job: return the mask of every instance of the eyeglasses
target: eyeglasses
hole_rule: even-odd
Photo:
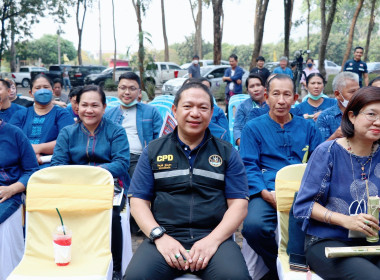
[[[367,112],[359,112],[364,115],[367,120],[372,122],[376,121],[380,119],[380,115],[376,114],[377,113]]]
[[[119,90],[123,92],[127,92],[127,91],[131,93],[134,93],[138,91],[140,89],[138,88],[137,88],[133,86],[131,87],[118,87]]]

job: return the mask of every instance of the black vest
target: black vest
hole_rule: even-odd
[[[155,140],[150,143],[148,147],[148,153],[151,166],[154,177],[154,195],[151,208],[156,221],[167,230],[168,234],[174,236],[178,239],[194,241],[203,237],[211,232],[221,221],[227,209],[227,203],[225,195],[225,183],[224,178],[231,151],[233,148],[231,144],[218,138],[213,137],[208,130],[208,136],[203,145],[199,148],[194,161],[193,169],[191,170],[189,162],[177,138],[176,130],[175,132]]]

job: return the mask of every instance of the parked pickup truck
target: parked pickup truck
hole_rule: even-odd
[[[63,79],[62,78],[62,73],[65,66],[68,72],[71,68],[71,65],[64,65],[60,64],[62,65],[52,65],[50,66],[48,71],[46,71],[47,69],[44,71],[33,71],[31,74],[31,79],[33,80],[34,77],[39,74],[43,74],[50,78],[52,81],[57,78]]]
[[[47,71],[49,70],[43,67],[31,66],[21,66],[19,72],[13,72],[11,75],[12,79],[17,83],[15,84],[20,84],[25,88],[29,87],[32,79],[31,74],[33,72],[38,72]]]
[[[157,87],[162,87],[163,84],[167,81],[174,78],[181,77],[188,73],[188,70],[184,70],[180,68],[181,67],[176,64],[171,62],[155,62],[147,65],[147,66],[145,74],[145,79],[146,83],[151,83],[155,85]],[[137,72],[135,72],[139,75],[141,74]]]

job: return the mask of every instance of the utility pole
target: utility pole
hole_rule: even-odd
[[[58,45],[58,63],[60,66],[61,62],[61,45],[60,47],[61,42],[60,41],[61,28],[60,25],[57,31],[58,39],[57,41]]]
[[[99,18],[99,64],[102,65],[102,45],[101,28],[101,11],[100,0],[98,0],[98,4]]]

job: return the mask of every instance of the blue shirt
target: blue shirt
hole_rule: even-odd
[[[11,105],[9,108],[0,110],[0,119],[1,119],[6,122],[8,122],[15,113],[16,112],[20,110],[21,111],[26,112],[26,108],[15,103],[11,103]]]
[[[316,125],[320,132],[324,141],[328,139],[340,126],[343,113],[341,111],[337,103],[333,106],[322,111],[317,120]]]
[[[154,177],[148,155],[148,150],[146,147],[142,152],[133,176],[128,194],[130,196],[150,201],[153,199],[154,191]],[[227,199],[232,198],[238,198],[247,199],[247,182],[243,163],[236,150],[232,148],[231,151],[229,162],[225,175],[225,195]],[[196,158],[197,152],[202,146],[208,134],[206,133],[203,140],[197,147],[190,151],[190,147],[183,143],[178,139],[183,151],[188,157],[190,166],[192,166],[195,160],[204,160]]]
[[[308,99],[302,102],[293,109],[293,113],[296,115],[303,117],[304,114],[312,115],[319,112],[331,107],[337,104],[337,100],[332,98],[323,98],[323,102],[317,107],[315,107],[309,104]],[[309,119],[307,120],[313,121],[313,119]]]
[[[275,177],[278,171],[285,166],[292,164],[302,163],[307,161],[308,157],[322,141],[320,133],[311,122],[309,122],[303,118],[296,116],[282,128],[279,124],[270,118],[269,114],[265,114],[248,122],[244,128],[242,133],[240,145],[240,153],[246,170],[250,191],[250,195],[256,194],[265,189],[271,191],[275,189]]]
[[[241,80],[242,81],[242,78],[244,74],[244,70],[241,67],[237,66],[236,65],[235,71],[233,76],[232,73],[232,68],[227,68],[224,74],[224,77],[230,77],[232,81],[229,81],[226,82],[225,93],[227,98],[227,96],[230,90],[229,86],[231,82],[233,82],[234,83],[233,92],[235,94],[241,94],[242,92],[242,83],[241,84],[237,84],[236,82],[237,80]]]
[[[158,111],[154,106],[147,104],[141,103],[137,103],[136,106],[137,110],[136,115],[136,125],[138,136],[142,146],[143,147],[147,146],[149,142],[159,137],[159,134],[163,123],[163,119]],[[104,116],[112,121],[117,124],[121,125],[124,119],[123,112],[120,105],[107,111]]]
[[[292,70],[288,67],[284,68],[286,69],[284,70],[279,66],[280,67],[276,67],[273,72],[273,74],[285,74],[291,77],[292,80],[293,78],[293,74]]]
[[[313,153],[308,163],[302,180],[301,185],[294,207],[294,216],[304,219],[303,224],[303,230],[306,230],[308,234],[323,238],[331,238],[343,240],[353,240],[348,237],[348,229],[338,226],[316,221],[310,217],[315,201],[332,211],[347,215],[353,215],[363,213],[367,213],[367,194],[365,182],[361,178],[361,166],[359,162],[363,164],[368,160],[368,157],[361,157],[351,154],[344,148],[334,140],[322,143]],[[368,184],[370,196],[380,195],[380,177],[378,173],[378,169],[380,161],[380,153],[378,148],[374,153],[372,160],[365,164],[364,172],[369,176]]]
[[[248,120],[249,115],[252,110],[257,109],[263,107],[268,107],[265,102],[261,105],[261,106],[254,101],[253,102],[252,98],[249,98],[245,100],[238,106],[235,116],[235,120],[233,130],[234,142],[236,143],[237,140],[241,137],[241,133],[243,128],[247,122]],[[266,113],[267,111],[263,112]]]
[[[362,86],[363,73],[368,73],[367,66],[367,64],[361,60],[357,61],[353,59],[351,59],[346,62],[344,66],[344,71],[354,72],[354,73],[358,74],[359,78],[359,84],[361,88]]]
[[[39,143],[45,143],[50,142],[56,140],[61,129],[66,126],[74,123],[73,119],[67,111],[67,110],[57,106],[53,106],[50,112],[40,117],[44,117],[44,121],[39,134],[38,139]],[[10,123],[22,129],[22,130],[30,141],[33,137],[33,122],[38,115],[35,112],[34,107],[29,107],[25,110],[20,110],[15,113],[9,122]]]
[[[192,78],[201,78],[200,70],[200,66],[199,64],[195,65],[193,63],[189,66],[188,71],[188,73],[192,75]]]
[[[64,165],[86,165],[99,166],[109,171],[114,178],[119,178],[123,183],[125,192],[129,186],[129,177],[128,173],[130,157],[129,150],[129,145],[126,133],[122,127],[103,117],[101,122],[96,129],[93,136],[81,122],[62,129],[58,137],[51,162],[51,166]]]
[[[30,176],[36,171],[40,169],[33,149],[29,141],[21,130],[17,127],[2,121],[0,125],[0,186],[8,186],[17,182],[22,183],[26,188]],[[2,220],[5,220],[16,211],[22,202],[20,193],[14,195],[1,204],[0,202],[0,225]]]

